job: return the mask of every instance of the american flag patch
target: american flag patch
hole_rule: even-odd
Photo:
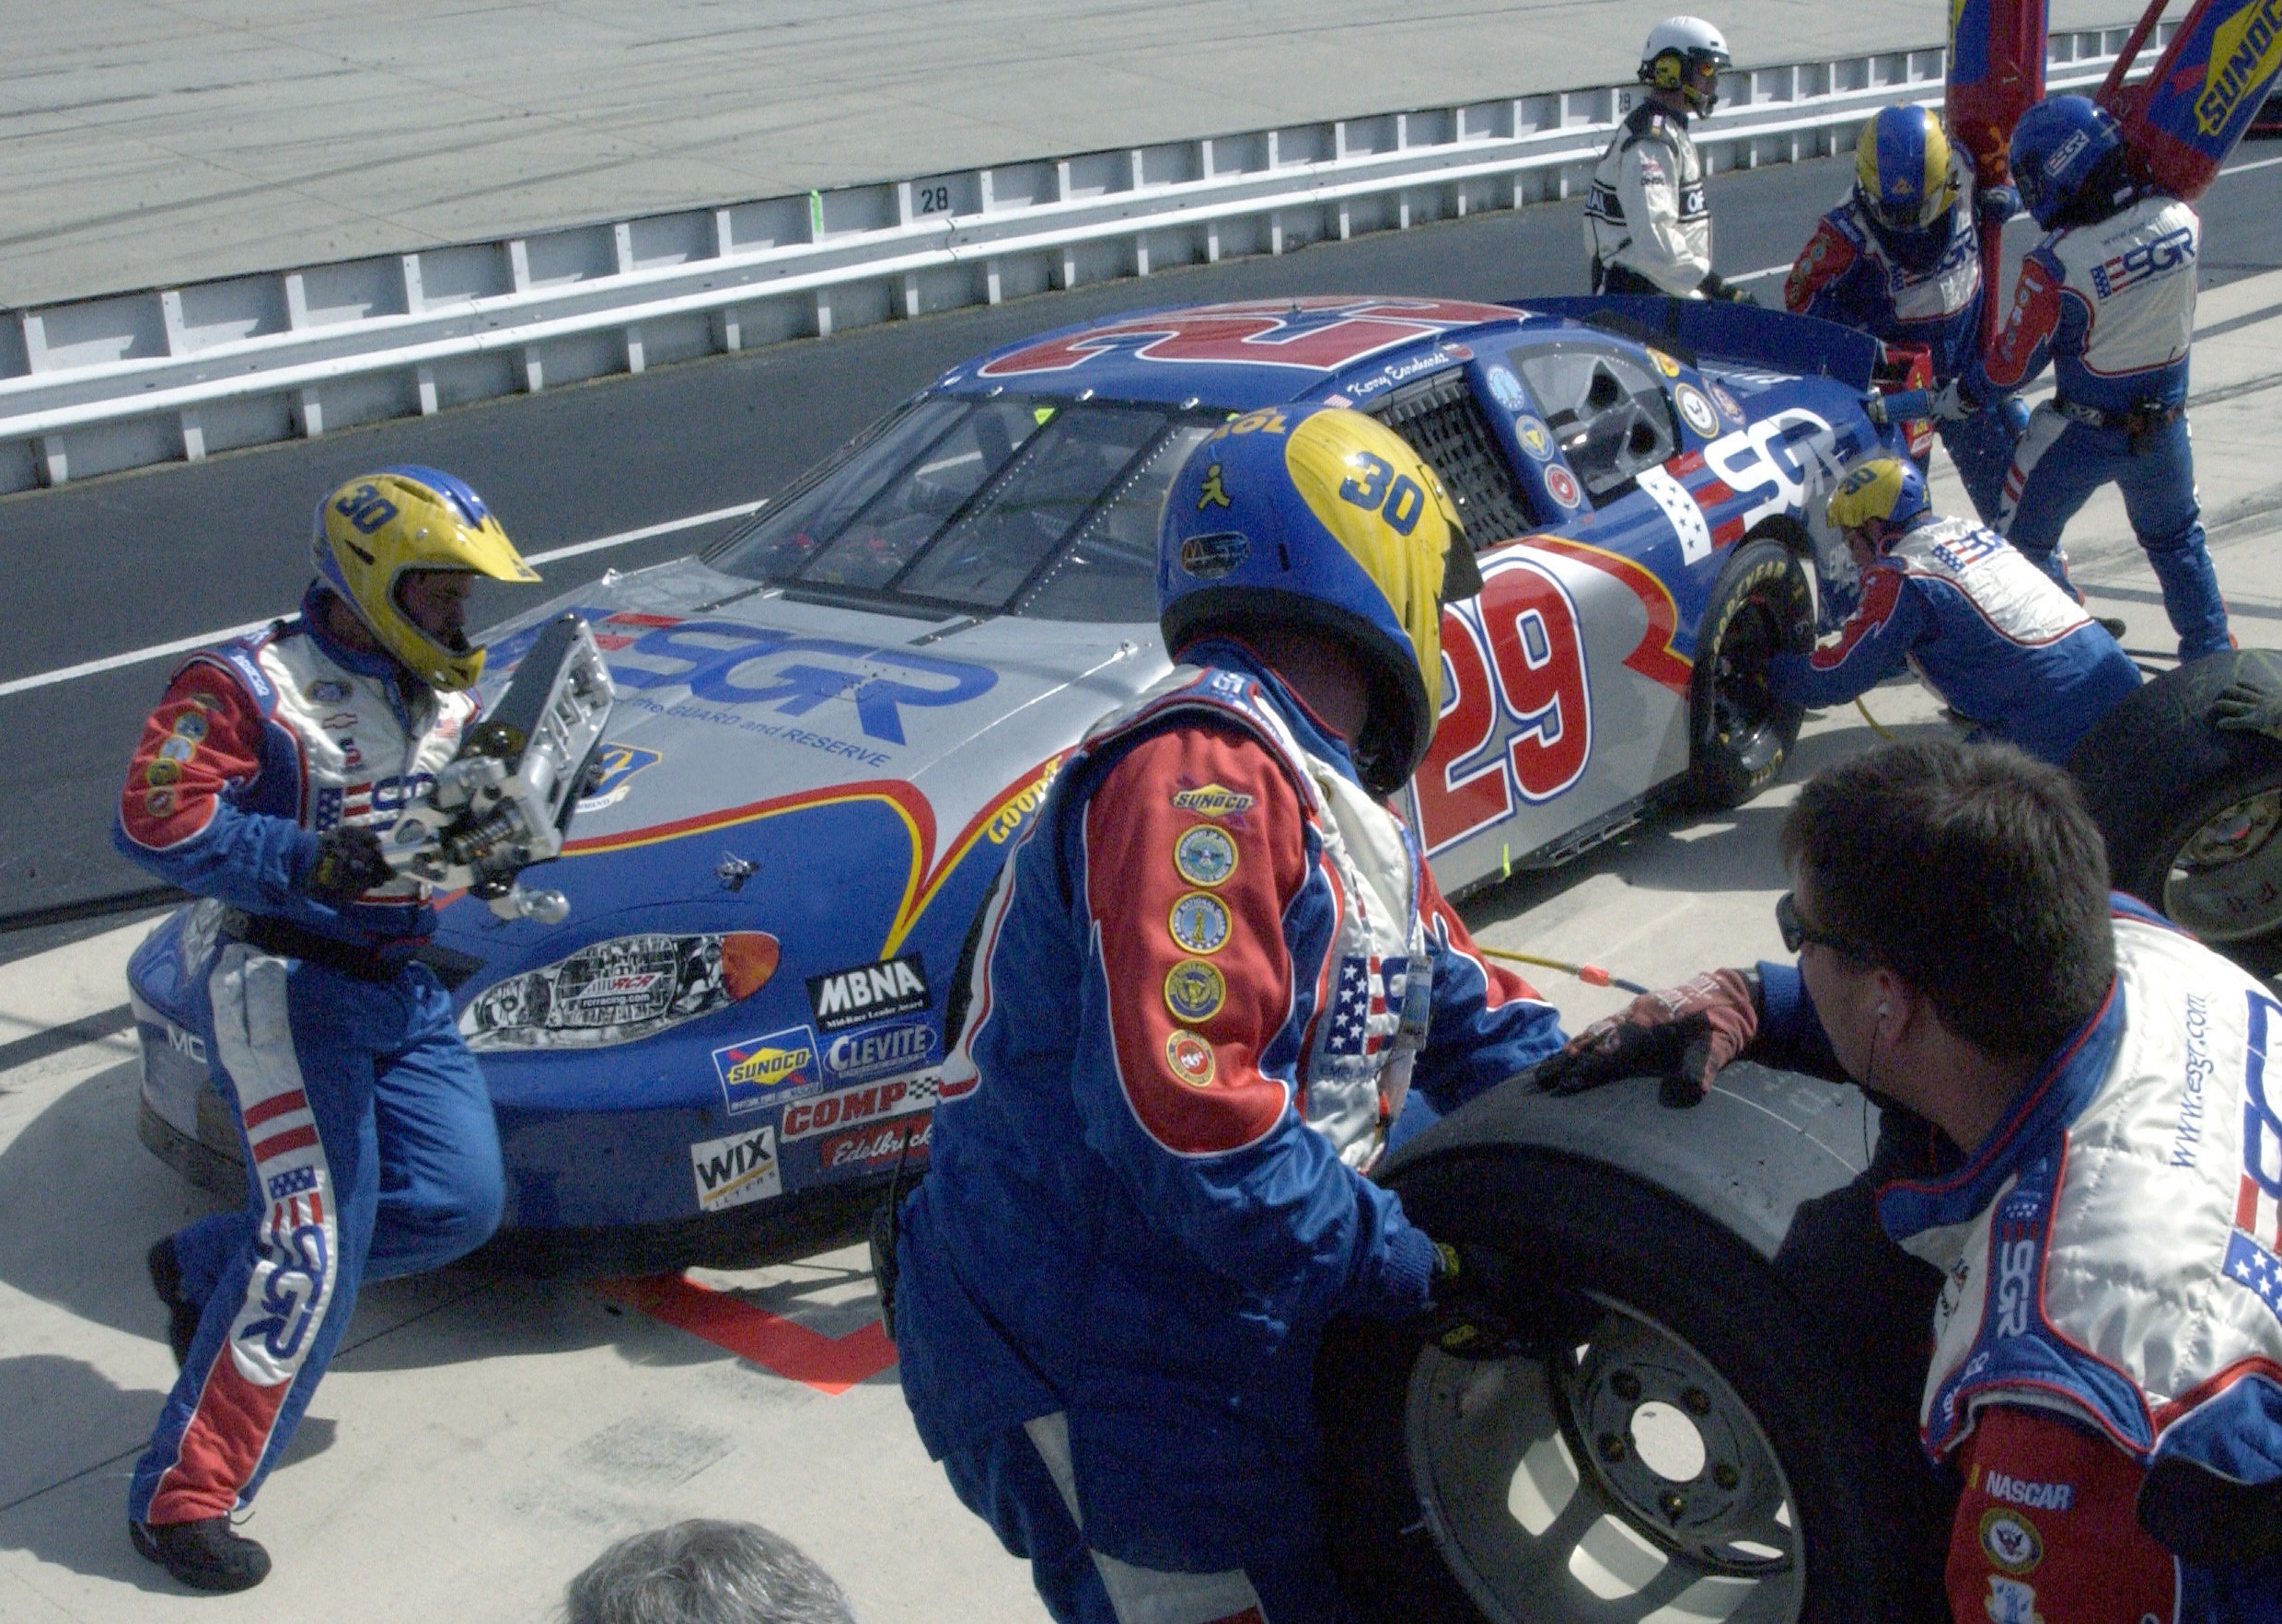
[[[1328,1014],[1329,1027],[1324,1051],[1329,1055],[1372,1056],[1384,1049],[1399,1025],[1407,958],[1348,955],[1341,959]]]

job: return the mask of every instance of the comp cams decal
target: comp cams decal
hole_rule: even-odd
[[[903,1115],[933,1106],[937,1090],[924,1079],[896,1078],[822,1095],[786,1105],[779,1119],[779,1130],[785,1143],[795,1143],[830,1131]]]
[[[822,1085],[817,1036],[809,1027],[804,1025],[782,1029],[751,1040],[726,1045],[712,1051],[712,1059],[722,1084],[727,1112],[734,1116],[817,1091]]]
[[[905,955],[877,963],[849,968],[808,979],[806,986],[817,1029],[829,1034],[886,1018],[921,1012],[930,1005],[930,994],[920,956]]]
[[[782,1194],[782,1172],[776,1146],[774,1126],[765,1124],[750,1131],[692,1144],[690,1150],[696,1197],[701,1212],[718,1212]]]

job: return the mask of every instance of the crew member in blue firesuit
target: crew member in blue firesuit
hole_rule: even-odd
[[[1909,667],[1983,737],[2008,740],[2056,765],[2064,765],[2077,741],[2141,682],[2139,669],[2111,635],[2064,591],[1995,533],[1969,521],[1934,516],[1917,469],[1900,458],[1881,456],[1859,466],[1841,483],[1826,507],[1830,525],[1843,535],[1861,575],[1861,603],[1834,641],[1807,654],[1778,654],[1770,663],[1769,685],[1777,699],[1819,708],[1847,702]]]
[[[2282,1616],[2282,1096],[2265,1073],[2282,1018],[2273,990],[2128,898],[2110,895],[2102,841],[2069,776],[2008,747],[1940,741],[1886,746],[1830,767],[1804,786],[1779,835],[1793,887],[1775,906],[1790,962],[1712,970],[1594,1025],[1537,1075],[1560,1093],[1659,1071],[1696,1096],[1736,1056],[1857,1081],[1887,1110],[1871,1174],[1879,1224],[1906,1251],[1943,1271],[1918,1421],[1924,1449],[1960,1486],[1943,1574],[1955,1624],[2267,1624]]]
[[[1929,352],[1937,384],[1965,371],[1977,357],[1984,300],[1982,233],[1998,234],[2019,205],[2019,194],[2008,185],[1978,186],[1931,109],[1902,105],[1882,110],[1864,127],[1858,142],[1855,182],[1848,198],[1824,216],[1790,273],[1783,293],[1787,309],[1862,330],[1883,342],[1921,346]],[[2027,414],[2008,394],[1960,421],[1940,423],[1939,432],[1975,511],[1986,523],[1997,523],[2004,478]]]
[[[2230,647],[2227,615],[2200,523],[2185,407],[2196,295],[2200,222],[2193,207],[2136,178],[2118,126],[2107,112],[2082,96],[2056,96],[2031,107],[2015,128],[2010,151],[2014,180],[2045,238],[2023,261],[2009,320],[1991,352],[1936,394],[1933,411],[1944,421],[1962,420],[2000,393],[2020,389],[2052,365],[2056,394],[2033,412],[2007,474],[1999,528],[2013,545],[2072,591],[2059,543],[2066,525],[2098,488],[2114,482],[2157,577],[2183,660]]]
[[[1310,1474],[1318,1457],[1311,1370],[1321,1331],[1335,1314],[1411,1320],[1450,1352],[1514,1351],[1515,1263],[1431,1241],[1364,1173],[1415,1108],[1450,1108],[1560,1047],[1558,1015],[1525,983],[1484,961],[1436,886],[1411,830],[1385,806],[1422,760],[1441,709],[1441,604],[1480,589],[1470,550],[1434,473],[1388,429],[1352,411],[1301,407],[1254,412],[1227,424],[1193,452],[1166,499],[1158,563],[1163,629],[1178,668],[1086,736],[1017,849],[981,928],[966,1027],[945,1065],[929,1174],[903,1206],[893,1310],[905,1392],[923,1441],[963,1499],[1032,1570],[1046,1606],[1063,1623],[1341,1620],[1350,1616],[1331,1572]]]
[[[297,616],[186,661],[146,721],[122,794],[115,841],[126,854],[167,881],[204,897],[184,932],[183,978],[197,1002],[199,1032],[243,1134],[250,1204],[192,1224],[150,1249],[150,1277],[171,1314],[170,1340],[181,1372],[129,1487],[130,1534],[136,1549],[191,1588],[235,1592],[261,1583],[271,1568],[265,1549],[230,1526],[284,1451],[353,1313],[359,1282],[437,1268],[482,1244],[498,1224],[503,1198],[501,1154],[487,1089],[458,1032],[449,995],[414,953],[434,930],[427,883],[391,871],[379,839],[458,751],[485,655],[464,636],[465,598],[475,576],[536,582],[497,520],[465,483],[431,469],[399,466],[347,482],[319,505],[313,547],[316,574]]]

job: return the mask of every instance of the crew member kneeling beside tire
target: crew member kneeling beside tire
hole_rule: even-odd
[[[1952,1613],[1961,1624],[1994,1619],[2240,1624],[2282,1616],[2282,1096],[2265,1079],[2265,1055],[2282,1030],[2282,1005],[2268,988],[2126,898],[2110,897],[2101,841],[2068,776],[2004,746],[1940,743],[1887,746],[1829,769],[1806,785],[1782,832],[1794,886],[1776,909],[1794,964],[1713,971],[1591,1027],[1538,1074],[1559,1092],[1654,1071],[1691,1096],[1738,1054],[1855,1079],[1881,1103],[1930,1125],[1926,1155],[1879,1158],[1917,1161],[1879,1189],[1879,1221],[1905,1248],[1948,1271],[1920,1413],[1924,1447],[1963,1479],[1946,1569]]]
[[[2111,634],[2046,575],[1994,532],[1972,521],[1935,516],[1917,470],[1899,458],[1880,456],[1859,466],[1839,484],[1825,510],[1861,572],[1860,605],[1834,641],[1805,655],[1778,655],[1770,662],[1769,685],[1777,700],[1820,708],[1849,702],[1909,666],[1983,737],[2010,741],[2050,763],[2063,763],[2079,739],[2141,681],[2137,667]]]

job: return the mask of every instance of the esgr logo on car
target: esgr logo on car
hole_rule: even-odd
[[[830,1034],[886,1018],[916,1013],[929,1007],[930,995],[919,956],[908,955],[877,963],[850,968],[806,980],[806,985],[817,1029]]]

